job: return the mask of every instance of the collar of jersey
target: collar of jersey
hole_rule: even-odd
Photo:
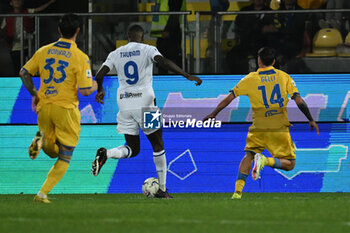
[[[258,72],[263,71],[265,71],[270,70],[275,68],[272,66],[267,66],[269,67],[260,68],[259,67]]]
[[[60,38],[59,41],[70,43],[74,46],[77,46],[75,42],[72,40],[64,38]]]

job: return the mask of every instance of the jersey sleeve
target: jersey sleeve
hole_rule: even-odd
[[[82,59],[82,63],[81,65],[82,69],[80,69],[80,75],[79,73],[77,77],[78,85],[79,89],[88,89],[92,87],[92,74],[90,65],[90,61],[88,57],[88,56],[84,55],[86,56]]]
[[[249,85],[249,80],[247,75],[246,77],[242,78],[239,82],[234,88],[229,91],[232,92],[235,98],[242,95],[248,95]]]
[[[162,56],[162,55],[158,50],[157,48],[153,46],[149,46],[148,53],[148,54],[152,62],[155,62],[154,57],[158,55]]]
[[[113,69],[115,60],[116,60],[116,52],[114,51],[112,52],[111,52],[108,56],[106,60],[102,65],[102,66],[106,66],[111,70]]]
[[[298,89],[293,79],[288,75],[287,90],[288,93],[290,97],[293,97],[294,95],[299,93]]]
[[[39,58],[39,51],[41,50],[38,50],[32,57],[23,67],[27,72],[33,76],[39,71],[39,61],[38,56]]]

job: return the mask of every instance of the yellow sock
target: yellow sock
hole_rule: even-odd
[[[238,193],[242,193],[242,191],[245,185],[245,181],[240,179],[239,178],[236,182],[235,187],[235,192]]]
[[[65,174],[68,168],[69,165],[70,164],[61,160],[57,160],[55,164],[53,165],[48,174],[47,178],[42,187],[40,191],[44,194],[47,195],[53,188],[61,179]]]
[[[265,166],[273,167],[275,164],[275,159],[272,157],[264,157],[266,158],[265,162]]]
[[[55,158],[59,156],[59,148],[55,142],[50,141],[46,140],[43,146],[43,149],[46,154],[52,158]]]

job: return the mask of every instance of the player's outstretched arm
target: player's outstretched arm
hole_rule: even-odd
[[[173,62],[170,60],[159,55],[155,55],[154,59],[158,64],[160,66],[165,69],[169,70],[185,77],[189,80],[191,81],[195,81],[197,86],[201,85],[202,81],[199,77],[192,75],[188,74]]]
[[[206,116],[203,120],[204,121],[208,120],[209,119],[215,119],[218,113],[221,111],[233,101],[235,97],[234,96],[232,92],[226,96],[218,105],[214,110],[213,112]]]
[[[104,65],[98,71],[95,77],[95,79],[97,83],[97,93],[95,97],[96,101],[97,102],[103,104],[104,104],[103,98],[104,100],[105,92],[103,86],[103,82],[104,78],[110,70],[109,67]]]
[[[319,135],[319,128],[317,124],[313,119],[310,112],[308,107],[304,100],[301,98],[299,94],[295,94],[292,98],[296,103],[301,112],[306,116],[309,121],[309,123],[311,131],[313,131],[314,128],[316,131],[317,135]]]

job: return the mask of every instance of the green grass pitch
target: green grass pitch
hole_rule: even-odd
[[[343,232],[350,233],[350,193],[245,193],[242,200],[231,200],[231,193],[175,194],[173,200],[155,199],[148,199],[141,194],[106,194],[84,195],[50,195],[52,204],[39,204],[32,201],[34,195],[0,195],[0,232],[5,233],[28,232],[39,233],[43,232],[47,233],[58,232],[69,233],[106,232],[134,233],[149,232],[154,233],[211,232],[215,233],[224,232],[252,232],[256,233],[271,232],[287,233],[322,232],[332,233]]]

